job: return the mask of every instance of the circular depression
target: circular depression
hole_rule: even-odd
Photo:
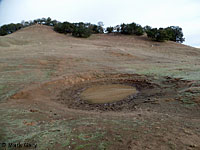
[[[87,110],[88,111],[92,110],[109,111],[129,111],[135,110],[137,105],[143,101],[151,95],[147,91],[151,89],[154,89],[158,86],[150,81],[147,77],[138,75],[130,75],[124,74],[120,75],[110,75],[100,78],[96,79],[92,79],[88,81],[83,82],[79,82],[68,87],[60,92],[57,96],[55,100],[60,103],[71,109]]]
[[[119,101],[125,98],[130,95],[137,94],[137,92],[138,92],[136,88],[131,86],[119,84],[108,84],[106,85],[96,85],[88,88],[82,92],[80,96],[81,98],[82,99],[91,103],[96,104],[110,103]]]
[[[132,111],[138,108],[153,108],[157,109],[157,105],[154,104],[161,104],[157,101],[161,99],[164,101],[170,99],[170,103],[172,98],[178,98],[173,95],[177,95],[177,91],[182,90],[183,87],[189,86],[188,81],[166,77],[162,78],[156,78],[153,76],[148,76],[133,74],[110,74],[106,75],[97,76],[97,75],[89,80],[81,80],[78,82],[71,84],[64,89],[58,93],[57,97],[51,99],[64,105],[68,108],[73,109],[84,110],[91,111],[89,110],[102,111],[122,111],[126,112],[128,111]],[[159,109],[165,109],[165,105],[163,105],[162,108],[160,106]]]

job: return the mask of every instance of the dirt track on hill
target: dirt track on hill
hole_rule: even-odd
[[[199,126],[200,122],[200,113],[199,109],[200,103],[200,50],[183,45],[171,42],[160,43],[152,42],[146,36],[137,37],[133,36],[107,35],[94,35],[87,39],[74,38],[69,35],[64,35],[56,33],[49,27],[41,26],[32,26],[5,37],[0,37],[0,96],[1,100],[0,107],[0,111],[1,115],[0,120],[0,143],[19,142],[38,143],[38,149],[101,149],[115,150],[134,149],[200,149],[200,130]],[[94,104],[86,101],[82,95],[87,89],[100,86],[106,87],[121,86],[127,86],[137,88],[137,93],[129,94],[121,99],[114,102]]]

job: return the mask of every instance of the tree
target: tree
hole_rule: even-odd
[[[46,18],[42,18],[40,23],[44,25],[46,24],[47,20]]]
[[[75,26],[74,31],[73,29],[72,35],[76,37],[87,38],[90,36],[91,36],[91,30],[87,27],[86,27],[84,23],[80,22],[81,23],[76,23]]]
[[[114,28],[114,32],[119,33],[120,31],[120,25],[116,25]]]
[[[124,24],[124,23],[120,25],[121,30],[121,34],[128,34],[127,24]]]
[[[137,24],[136,23],[134,34],[139,36],[144,34],[144,30],[141,25]]]
[[[162,42],[166,40],[174,41],[175,42],[182,43],[185,39],[184,40],[183,35],[182,28],[181,28],[177,26],[172,26],[165,28],[158,28],[160,29],[154,28],[153,29],[151,28],[146,26],[145,28],[145,32],[146,32],[148,37],[156,41]]]
[[[45,26],[46,25],[50,26],[52,22],[51,23],[51,18],[49,16],[46,20]]]
[[[144,27],[144,31],[147,32],[152,29],[152,27],[147,25]]]
[[[58,24],[59,22],[56,20],[52,20],[54,21],[51,21],[52,26],[54,26]]]
[[[156,41],[161,42],[165,42],[163,41],[168,40],[168,37],[165,29],[161,28],[160,27],[157,31],[156,36]]]
[[[75,25],[71,23],[67,22],[62,22],[64,23],[58,23],[54,26],[54,30],[57,32],[67,34],[68,33],[72,33],[74,31]]]
[[[98,24],[98,31],[99,29],[100,33],[104,33],[104,27],[103,29],[104,23],[101,21],[99,21]]]
[[[105,24],[101,21],[99,21],[98,23],[98,27],[99,26],[103,27],[104,25]]]
[[[90,28],[92,32],[92,33],[96,34],[99,33],[98,28],[98,26],[96,25],[91,25]]]
[[[107,33],[113,33],[114,29],[113,27],[107,27],[106,30]]]
[[[4,36],[5,35],[10,34],[22,28],[23,26],[23,25],[19,23],[18,24],[14,24],[12,23],[10,24],[1,26],[0,29],[0,36]]]
[[[55,31],[61,33],[67,34],[71,32],[73,36],[80,37],[88,37],[92,34],[104,33],[104,29],[103,27],[104,25],[102,21],[98,22],[98,25],[93,24],[89,23],[85,23],[81,22],[77,23],[63,22],[63,23],[56,21],[58,20],[53,20],[49,17],[47,18],[37,19],[29,21],[22,21],[21,23],[15,24],[13,23],[1,26],[0,29],[0,36],[10,34],[22,28],[30,26],[36,24],[43,24],[49,26],[53,26]],[[147,35],[147,36],[153,40],[161,42],[167,40],[173,41],[176,42],[181,43],[185,41],[185,39],[183,36],[182,28],[178,26],[171,26],[166,28],[162,28],[156,29],[158,28],[152,28],[148,25],[143,28],[142,26],[133,22],[133,23],[128,24],[124,24],[118,25],[114,27],[107,27],[106,30],[107,33],[114,33],[112,32],[128,35],[135,35],[139,36],[144,34],[145,31]]]
[[[72,33],[73,32],[75,27],[72,23],[68,22],[64,22],[63,25],[65,35],[66,34],[68,33]]]
[[[134,23],[128,24],[123,24],[125,23],[121,24],[121,32],[122,34],[133,35],[138,35],[139,36],[144,34],[144,30],[141,25],[137,24],[133,22]]]
[[[59,23],[54,26],[54,31],[58,32],[59,33],[64,33],[63,24],[61,23]]]
[[[6,30],[2,27],[0,29],[0,36],[4,36],[8,34]]]
[[[90,25],[90,27],[89,27],[93,34],[97,34],[102,32],[99,30],[99,26],[95,25]]]
[[[183,35],[182,28],[181,28],[178,26],[172,26],[165,28],[165,29],[169,40],[172,41],[180,43],[184,42],[185,40],[183,37]]]
[[[156,29],[158,28],[152,28],[154,29],[150,29],[146,31],[148,37],[152,39],[153,40],[160,42],[162,42],[166,40],[168,40],[168,38],[166,30],[162,28]]]

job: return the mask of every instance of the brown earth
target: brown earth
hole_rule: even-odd
[[[105,103],[111,103],[119,101],[125,98],[130,95],[134,94],[138,93],[137,92],[136,88],[130,86],[119,84],[108,84],[104,85],[99,85],[93,86],[87,89],[86,89],[82,92],[80,97],[84,100],[89,102],[92,103],[98,104]]]
[[[23,29],[10,35],[0,38],[0,111],[1,115],[0,120],[0,150],[3,143],[18,143],[16,142],[37,144],[37,150],[50,149],[54,150],[65,149],[92,149],[107,150],[163,149],[200,149],[200,113],[199,109],[200,99],[200,50],[180,44],[172,42],[157,43],[149,40],[146,36],[98,35],[93,35],[87,39],[83,39],[75,38],[69,35],[64,35],[56,33],[49,27],[37,25]],[[92,103],[90,102],[97,99],[98,103]],[[31,149],[32,147],[20,149]]]

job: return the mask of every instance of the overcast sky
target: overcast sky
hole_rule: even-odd
[[[6,24],[14,22],[15,23],[20,22],[24,20],[28,21],[44,17],[50,17],[59,21],[80,22],[89,22],[97,24],[98,21],[103,21],[106,26],[112,26],[123,23],[128,23],[135,22],[143,26],[148,25],[155,27],[179,26],[183,28],[183,32],[186,39],[185,44],[197,47],[200,47],[200,0],[135,0],[0,0],[0,25]]]

